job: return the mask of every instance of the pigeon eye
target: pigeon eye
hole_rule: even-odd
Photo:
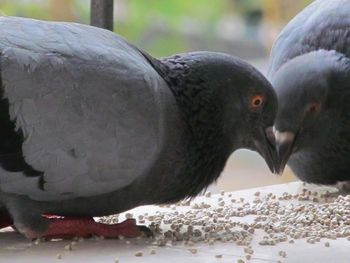
[[[258,108],[262,106],[264,102],[264,96],[260,95],[256,95],[252,97],[250,102],[250,106],[253,108]]]
[[[320,111],[321,107],[321,106],[320,102],[312,102],[310,103],[309,103],[306,109],[306,113],[309,114],[313,115],[318,113]]]

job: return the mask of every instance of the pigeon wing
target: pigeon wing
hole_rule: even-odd
[[[306,8],[293,19],[287,25],[280,34],[272,49],[270,65],[267,73],[270,79],[274,74],[283,64],[296,57],[303,54],[321,49],[330,50],[334,50],[347,56],[350,57],[350,1],[338,1],[318,0]]]
[[[0,190],[7,192],[24,195],[37,200],[58,200],[102,194],[117,190],[128,185],[138,178],[146,175],[157,161],[161,150],[164,130],[163,125],[170,92],[164,81],[154,70],[139,52],[125,41],[111,32],[83,25],[63,23],[50,23],[18,18],[0,18],[1,75],[4,91],[4,97],[8,100],[10,117],[15,123],[17,129],[22,131],[24,138],[22,148],[25,161],[35,169],[44,173],[37,177],[29,177],[20,172],[16,173],[4,171],[0,173]]]

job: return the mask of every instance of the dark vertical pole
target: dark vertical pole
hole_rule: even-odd
[[[113,31],[113,0],[91,0],[90,21],[91,25],[107,29]]]

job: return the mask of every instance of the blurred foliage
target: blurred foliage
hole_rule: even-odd
[[[164,1],[156,0],[127,0],[125,1],[116,1],[118,2],[122,2],[126,5],[130,15],[118,26],[120,28],[132,26],[135,30],[135,34],[141,33],[143,28],[149,26],[155,22],[164,23],[163,25],[173,28],[179,29],[184,26],[183,21],[189,18],[208,25],[209,26],[214,24],[219,19],[220,15],[225,13],[225,1],[199,0],[201,1],[175,0],[168,0]],[[193,3],[197,1],[197,5]],[[118,13],[118,7],[117,9],[117,15]]]
[[[284,24],[290,20],[292,18],[306,6],[312,2],[314,1],[312,0],[300,0],[296,1],[286,0],[257,0],[261,2],[265,15],[265,17],[269,22],[277,24]],[[252,0],[250,1],[254,1],[256,0]]]
[[[85,23],[89,21],[89,0],[0,0],[0,11],[2,15],[17,16],[29,17],[34,18],[48,20],[57,20],[72,21],[85,22]]]
[[[115,0],[115,31],[122,35],[130,41],[139,45],[156,56],[164,56],[176,52],[182,52],[198,48],[218,49],[231,43],[222,44],[218,38],[218,28],[222,29],[222,21],[232,21],[228,17],[239,17],[246,26],[258,27],[263,21],[273,24],[282,25],[303,8],[310,0],[206,0]],[[89,24],[90,0],[0,0],[0,11],[4,14],[50,20],[74,21]],[[251,29],[254,33],[250,40],[257,43],[260,41],[257,35],[259,30]],[[236,39],[244,40],[245,34],[237,31]],[[230,32],[227,34],[236,34],[236,32]],[[229,48],[222,50],[230,52]]]
[[[153,54],[163,56],[173,52],[182,52],[191,49],[189,41],[180,36],[187,32],[191,34],[199,33],[208,37],[213,35],[215,30],[215,26],[221,15],[225,13],[225,5],[228,1],[221,1],[203,0],[199,1],[177,0],[168,0],[164,1],[154,0],[123,0],[117,1],[116,16],[116,31],[133,42],[140,43]],[[118,10],[118,1],[122,8]],[[125,17],[121,12],[129,14]]]
[[[33,2],[27,1],[17,1],[5,0],[1,0],[0,3],[1,14],[4,15],[26,16],[29,16],[42,19],[49,19],[49,16],[48,12],[44,12],[46,11],[44,10],[49,8],[43,3],[40,5],[34,4]]]

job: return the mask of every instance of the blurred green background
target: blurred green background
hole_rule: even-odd
[[[182,52],[195,49],[218,50],[237,54],[244,58],[250,59],[259,58],[267,55],[273,40],[279,30],[284,24],[307,4],[311,2],[311,0],[208,0],[115,0],[115,31],[134,43],[139,45],[156,56],[165,56],[177,52]],[[0,9],[3,15],[27,16],[40,19],[72,21],[89,24],[90,0],[0,0]]]
[[[176,53],[194,50],[209,50],[225,52],[235,55],[247,60],[259,68],[263,73],[267,69],[269,52],[274,40],[285,24],[312,0],[179,0],[114,0],[114,11],[115,31],[133,43],[157,57],[166,56]],[[48,20],[70,21],[88,24],[90,13],[90,0],[0,0],[0,14],[19,16]],[[263,160],[257,154],[244,150],[240,150],[229,159],[223,174],[214,189],[232,190],[286,182],[296,180],[288,169],[281,178],[270,174]]]

